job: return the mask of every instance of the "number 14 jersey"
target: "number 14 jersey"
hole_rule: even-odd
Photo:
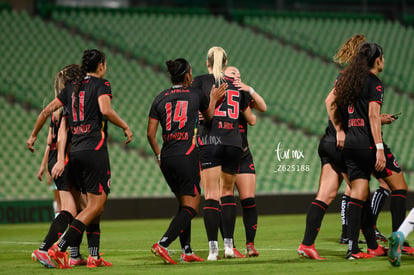
[[[163,157],[182,155],[187,155],[191,153],[195,146],[195,134],[199,111],[204,112],[208,109],[209,103],[209,99],[201,90],[185,86],[177,85],[161,92],[153,101],[149,114],[149,118],[158,120],[162,127],[162,134],[163,142],[162,153]]]

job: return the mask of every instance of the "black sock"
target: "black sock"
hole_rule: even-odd
[[[182,232],[179,236],[180,242],[183,252],[187,254],[191,254],[192,253],[192,249],[190,244],[191,240],[191,220],[190,223],[188,227],[182,231]]]
[[[92,257],[96,257],[99,258],[100,237],[100,224],[91,224],[86,227],[86,231],[88,243],[88,249],[89,253]]]
[[[233,239],[236,217],[236,201],[234,197],[235,196],[223,196],[225,197],[221,197],[221,209],[220,222],[222,226],[223,232],[222,231],[223,237],[224,238],[229,238]]]
[[[371,249],[377,249],[378,245],[376,239],[374,226],[375,226],[374,222],[375,220],[374,216],[372,212],[371,205],[372,205],[370,199],[367,199],[364,204],[362,212],[361,227],[363,233],[366,241],[367,243],[367,247]]]
[[[344,195],[342,196],[341,205],[341,216],[342,232],[341,239],[347,239],[348,234],[347,229],[347,215],[348,203],[350,198],[348,195]]]
[[[390,206],[392,217],[392,230],[393,232],[397,231],[400,226],[404,220],[405,219],[406,211],[406,206],[407,190],[396,190],[391,192],[391,201]]]
[[[65,231],[70,223],[73,221],[73,217],[70,212],[63,210],[64,211],[60,211],[59,215],[55,218],[50,226],[49,230],[43,242],[39,248],[39,250],[46,251],[58,240]]]
[[[371,204],[371,208],[374,220],[374,224],[376,224],[378,217],[378,216],[382,209],[384,205],[386,200],[390,194],[390,193],[388,190],[381,187],[379,187],[375,192],[372,198]]]
[[[256,205],[255,198],[248,198],[240,201],[243,209],[243,221],[245,229],[246,239],[246,244],[249,243],[254,243],[256,232],[257,231],[258,215]]]
[[[313,244],[319,231],[321,224],[323,218],[325,213],[328,206],[327,204],[323,202],[318,200],[314,200],[311,204],[308,209],[306,220],[306,227],[304,237],[302,244],[309,246]]]
[[[196,211],[192,208],[191,207],[183,206],[177,214],[173,219],[171,222],[169,227],[164,235],[159,242],[161,246],[166,247],[167,247],[178,237],[181,232],[189,226],[192,218],[196,215]]]
[[[356,253],[360,252],[360,250],[358,246],[358,242],[359,234],[361,226],[362,211],[364,203],[363,201],[357,199],[351,198],[349,200],[347,212],[348,228],[348,232],[349,246],[348,250],[352,251],[352,253]]]
[[[76,219],[74,219],[70,225],[69,228],[64,234],[58,244],[59,250],[63,252],[65,252],[68,246],[75,244],[77,239],[82,235],[85,230],[86,226],[80,221]]]
[[[83,231],[82,234],[76,239],[74,241],[70,248],[70,257],[73,258],[77,258],[81,256],[80,251],[80,245],[82,241],[83,235]]]
[[[211,199],[207,199],[209,200],[205,200],[205,205],[203,209],[204,211],[204,222],[207,234],[208,240],[209,241],[217,241],[218,239],[218,232],[220,220],[219,207],[219,201]]]

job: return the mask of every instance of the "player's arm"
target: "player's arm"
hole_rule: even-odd
[[[385,167],[386,161],[384,153],[384,149],[383,144],[381,132],[381,118],[380,113],[381,105],[377,102],[373,101],[369,103],[369,111],[368,113],[371,130],[371,133],[373,137],[377,150],[376,151],[376,160],[375,169],[378,171],[382,171]]]
[[[336,131],[337,147],[341,149],[343,148],[345,140],[345,133],[340,118],[339,120],[338,111],[338,107],[336,103],[336,101],[335,88],[333,88],[325,100],[325,103],[328,115]]]
[[[227,83],[223,83],[217,88],[213,85],[211,89],[210,95],[210,99],[209,108],[208,107],[207,111],[203,112],[203,116],[206,120],[210,120],[213,118],[216,106],[216,103],[223,97],[228,86],[228,84]]]
[[[249,93],[253,100],[252,108],[253,108],[261,112],[265,112],[267,110],[267,106],[266,103],[262,97],[250,86],[242,82],[240,81],[242,80],[235,80],[234,83],[235,86],[241,90]]]
[[[122,120],[118,114],[112,109],[110,96],[106,94],[105,94],[98,97],[98,102],[101,113],[106,117],[106,119],[115,125],[123,129],[124,133],[127,138],[125,142],[126,144],[132,141],[133,134],[126,122]]]
[[[33,146],[37,138],[37,136],[39,132],[49,117],[51,113],[52,113],[57,109],[64,105],[59,101],[60,100],[56,98],[46,106],[41,112],[38,116],[33,130],[30,137],[29,138],[26,143],[28,149],[32,152],[36,151],[33,147]]]
[[[252,111],[252,109],[248,106],[242,113],[247,122],[250,126],[254,126],[255,125],[257,121],[257,117],[256,116]]]
[[[156,135],[158,127],[159,121],[156,119],[149,117],[148,122],[147,131],[147,135],[148,141],[154,153],[157,158],[159,165],[160,163],[160,158],[161,152],[160,147],[156,138]]]
[[[51,174],[52,178],[55,179],[62,175],[65,166],[65,162],[67,138],[68,128],[67,121],[67,117],[63,116],[61,121],[58,132],[57,145],[57,161],[52,169]]]
[[[42,161],[37,174],[37,177],[39,181],[42,181],[43,176],[45,168],[47,167],[48,158],[50,149],[50,146],[52,138],[52,129],[50,126],[47,138],[47,142],[42,160]]]

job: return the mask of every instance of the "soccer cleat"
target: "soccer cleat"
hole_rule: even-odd
[[[220,259],[219,254],[218,246],[218,242],[216,241],[209,241],[209,254],[207,258],[208,261],[215,261]]]
[[[397,231],[398,232],[393,232],[389,238],[388,239],[389,246],[388,255],[388,259],[391,265],[396,266],[400,266],[400,262],[402,249],[404,242],[404,237],[402,233]]]
[[[246,255],[244,255],[241,253],[235,248],[233,248],[234,256],[234,258],[246,258]]]
[[[231,258],[235,258],[235,256],[233,248],[225,247],[224,250],[224,258],[230,259]]]
[[[183,253],[182,253],[180,257],[180,262],[202,262],[206,261],[202,258],[198,256],[194,253],[189,254]]]
[[[98,259],[93,258],[91,255],[89,255],[87,261],[86,267],[89,268],[101,267],[106,266],[112,266],[112,263],[106,261],[101,257]]]
[[[320,257],[318,253],[313,244],[310,246],[305,246],[307,245],[300,244],[299,248],[297,250],[298,255],[308,258],[318,260],[326,260],[326,258]]]
[[[374,255],[373,255],[360,251],[356,253],[352,253],[352,251],[348,251],[346,255],[345,259],[349,260],[362,259],[374,258]]]
[[[74,258],[70,258],[69,261],[69,265],[73,267],[74,266],[82,266],[87,265],[87,260],[85,259],[81,256],[80,257]]]
[[[375,236],[378,241],[387,242],[387,238],[376,228],[375,229]]]
[[[377,249],[372,249],[368,248],[367,251],[367,253],[374,256],[386,256],[387,254],[387,249],[380,245],[379,244]]]
[[[169,256],[168,249],[163,247],[157,243],[156,243],[152,246],[151,250],[154,255],[160,257],[165,263],[170,264],[177,264],[177,262],[176,262]]]
[[[248,257],[257,257],[259,256],[259,252],[255,249],[254,244],[251,242],[246,244],[246,253]]]
[[[51,268],[56,268],[56,265],[53,263],[48,254],[47,251],[40,251],[39,249],[35,249],[37,250],[33,251],[31,256],[33,261],[37,261],[43,265],[44,267]]]
[[[69,264],[68,261],[68,253],[59,251],[57,243],[55,243],[50,249],[49,247],[48,254],[49,256],[58,263],[59,268],[63,269],[72,268]]]

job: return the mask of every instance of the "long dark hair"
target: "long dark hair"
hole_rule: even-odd
[[[96,49],[88,50],[90,49],[83,51],[82,64],[81,62],[80,72],[77,77],[76,80],[73,90],[75,97],[74,107],[77,110],[79,106],[79,101],[78,96],[84,79],[89,72],[96,72],[97,68],[100,63],[105,63],[106,58],[104,53]]]
[[[370,72],[370,69],[373,68],[376,58],[380,57],[381,59],[383,56],[383,51],[381,46],[375,43],[363,43],[360,48],[357,55],[351,60],[349,64],[344,71],[341,77],[338,81],[336,85],[335,92],[336,96],[336,102],[339,106],[344,107],[354,103],[355,101],[360,95],[363,89],[364,84],[365,80]]]
[[[55,97],[57,97],[66,85],[71,81],[75,80],[78,76],[80,73],[80,66],[76,64],[71,64],[66,66],[60,71],[56,74],[54,83],[55,91]],[[54,112],[56,118],[59,118],[62,110],[62,108],[60,108]]]
[[[186,59],[182,58],[178,58],[178,59],[166,61],[167,69],[170,75],[170,78],[173,84],[176,84],[183,83],[185,79],[185,74],[190,72],[191,65],[190,64]]]

